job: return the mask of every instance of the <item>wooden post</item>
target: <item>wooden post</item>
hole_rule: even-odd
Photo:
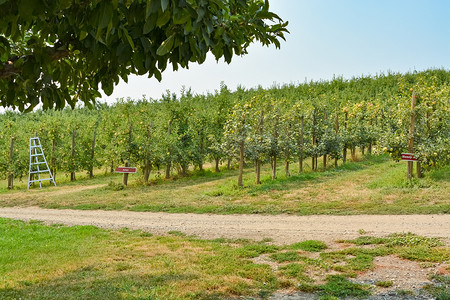
[[[93,173],[94,161],[95,148],[96,138],[96,133],[97,129],[95,127],[94,131],[92,144],[91,153],[91,160],[90,164],[89,177],[92,178],[94,177]]]
[[[414,137],[415,119],[415,115],[416,95],[414,91],[413,92],[411,99],[411,109],[409,134],[408,149],[409,153],[414,153]],[[411,179],[413,176],[413,163],[412,161],[408,161],[408,166],[407,179]]]
[[[299,173],[303,172],[303,164],[304,146],[304,118],[305,117],[301,116],[301,127],[300,138],[299,161]]]
[[[170,158],[169,157],[169,161],[168,161],[166,166],[165,177],[166,179],[170,178],[171,162]],[[172,135],[171,134],[171,130],[172,120],[170,120],[168,124],[168,136]],[[168,151],[171,155],[171,150],[169,147]]]
[[[290,148],[288,145],[285,149],[285,173],[286,177],[290,177],[290,173],[289,168],[290,164],[289,159],[290,161]],[[291,123],[289,123],[286,127],[286,137],[289,142],[291,135]]]
[[[9,165],[10,169],[13,163],[13,156],[14,152],[13,149],[14,141],[14,137],[11,137],[10,142],[10,146],[9,161]],[[8,175],[8,189],[12,189],[13,187],[13,179],[14,175],[13,171],[10,171]]]
[[[126,187],[127,186],[128,178],[128,173],[123,173],[123,183]],[[128,161],[125,162],[125,167],[128,167],[129,165]]]
[[[335,124],[335,128],[336,136],[338,136],[339,132],[339,111],[337,108],[336,113]],[[338,159],[336,156],[335,160],[335,164],[334,162],[335,168],[338,166]]]
[[[54,179],[56,176],[56,160],[55,156],[56,144],[56,140],[54,137],[52,140],[52,150],[51,167],[51,172]]]
[[[347,144],[344,144],[343,151],[343,164],[345,164],[347,159]],[[345,112],[344,123],[344,127],[346,133],[347,130],[348,114],[348,112]]]
[[[71,155],[72,159],[72,164],[71,179],[69,180],[74,181],[76,180],[75,171],[75,131],[76,133],[75,129],[73,129],[72,134],[72,151]]]
[[[277,112],[277,117],[276,115],[274,130],[275,146],[276,148],[274,149],[275,151],[274,155],[272,160],[273,160],[272,179],[273,180],[277,179],[276,178],[277,160],[278,142],[278,127],[279,117],[278,113],[280,112]]]
[[[316,110],[314,107],[313,114],[313,123],[312,138],[312,142],[313,148],[316,144],[315,128],[316,124]],[[312,158],[312,169],[313,171],[317,169],[317,155],[315,154],[313,154],[311,160]]]
[[[149,157],[146,157],[145,161],[144,172],[144,181],[146,184],[148,183],[151,170],[152,166]],[[151,145],[150,143],[152,136],[153,122],[150,122],[147,132],[147,141],[146,145],[149,150]]]
[[[243,185],[243,177],[244,159],[244,140],[242,140],[239,145],[240,153],[239,168],[238,185],[238,186],[242,187]]]
[[[256,184],[261,184],[260,178],[261,168],[261,162],[259,158],[259,156],[255,161],[256,182]],[[260,115],[260,119],[258,127],[258,131],[259,137],[262,137],[263,133],[264,117],[264,110],[262,110]]]
[[[328,154],[324,153],[323,158],[323,171],[326,171],[327,159],[327,155]],[[324,117],[324,121],[327,120],[327,114],[325,111]]]

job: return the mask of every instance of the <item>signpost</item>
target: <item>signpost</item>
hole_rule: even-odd
[[[137,168],[133,167],[117,167],[115,170],[116,173],[135,173],[137,172]]]
[[[415,160],[417,163],[418,159],[414,157],[414,154],[410,153],[401,153],[401,159],[404,161],[410,161],[414,162]]]
[[[125,167],[117,167],[115,171],[117,173],[123,173],[123,183],[126,187],[128,179],[128,174],[131,173],[135,173],[137,172],[137,168],[133,167],[128,167],[128,162],[126,162],[125,165]]]

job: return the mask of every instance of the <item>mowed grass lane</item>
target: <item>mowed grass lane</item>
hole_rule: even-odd
[[[262,185],[255,185],[252,167],[245,170],[243,188],[236,186],[237,170],[223,170],[219,174],[209,170],[201,172],[192,172],[190,176],[164,180],[159,177],[153,177],[151,185],[142,185],[139,175],[130,175],[130,182],[128,187],[121,186],[121,175],[99,176],[93,180],[85,179],[74,182],[63,182],[57,187],[26,190],[22,188],[12,191],[0,190],[0,206],[37,206],[49,208],[93,209],[168,212],[231,214],[279,214],[284,213],[301,215],[324,214],[421,214],[450,213],[450,165],[426,174],[426,178],[406,181],[406,162],[393,162],[386,156],[373,156],[358,162],[350,162],[337,168],[330,166],[326,171],[316,172],[306,169],[305,173],[295,174],[296,165],[292,164],[290,177],[285,177],[282,166],[278,171],[278,178],[272,181],[270,166],[266,165],[262,173]]]

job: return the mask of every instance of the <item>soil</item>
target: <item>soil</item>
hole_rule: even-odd
[[[361,215],[339,216],[316,215],[311,216],[275,215],[221,215],[199,214],[177,214],[123,211],[98,211],[62,210],[44,209],[36,207],[5,207],[0,209],[0,217],[24,220],[40,220],[47,224],[59,223],[71,226],[76,225],[92,225],[104,228],[115,229],[126,227],[132,229],[138,229],[161,235],[166,234],[170,231],[177,231],[207,239],[211,239],[223,237],[230,238],[245,238],[255,240],[270,238],[275,244],[290,244],[300,241],[312,239],[324,241],[332,248],[343,247],[336,240],[357,238],[363,231],[365,235],[378,236],[383,236],[393,233],[410,232],[424,236],[442,238],[446,245],[450,246],[450,215]],[[420,294],[423,285],[430,284],[429,273],[442,273],[447,276],[449,266],[445,264],[420,265],[419,263],[400,259],[395,256],[388,256],[375,258],[375,269],[361,274],[353,281],[373,285],[374,289],[370,299],[433,299],[426,295]],[[271,299],[310,299],[315,296],[302,293],[283,291],[273,295]],[[379,288],[374,285],[376,281],[392,281],[393,285],[388,288]],[[402,290],[419,291],[414,295],[397,297],[396,290]],[[258,263],[265,263],[264,259]]]

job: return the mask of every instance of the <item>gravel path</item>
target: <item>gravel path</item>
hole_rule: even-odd
[[[199,214],[178,214],[124,211],[76,210],[66,210],[44,209],[36,207],[5,207],[0,209],[0,217],[24,220],[40,220],[48,224],[59,223],[71,226],[76,225],[92,225],[104,228],[115,229],[126,227],[132,229],[138,229],[161,235],[166,234],[170,231],[177,231],[207,239],[223,237],[230,238],[246,238],[256,240],[271,238],[277,244],[288,244],[309,239],[322,240],[330,245],[341,239],[351,239],[360,236],[360,231],[364,230],[367,234],[379,236],[386,235],[391,233],[410,232],[425,236],[444,238],[448,246],[450,242],[450,215],[370,215],[330,216],[326,215],[308,216],[276,215],[272,216],[256,215],[221,215]],[[370,296],[369,300],[384,300],[407,299],[426,300],[434,298],[424,293],[420,287],[429,283],[427,271],[421,269],[417,263],[401,260],[395,257],[379,257],[380,261],[376,261],[374,270],[355,279],[361,281],[374,281],[394,279],[395,289]],[[295,292],[280,292],[271,295],[270,300],[295,300],[318,299],[318,295]],[[396,289],[413,289],[416,294],[405,297],[398,295]]]
[[[60,223],[71,226],[76,225],[93,225],[98,227],[115,229],[125,227],[132,229],[139,229],[156,234],[166,234],[170,231],[177,231],[207,239],[223,237],[230,238],[246,238],[256,240],[271,238],[277,244],[287,244],[309,239],[316,239],[331,243],[339,239],[351,239],[359,236],[358,230],[362,230],[371,235],[383,235],[399,232],[410,232],[425,236],[450,238],[450,215],[366,215],[336,216],[320,215],[316,216],[268,215],[221,215],[199,214],[178,214],[124,211],[76,210],[64,210],[44,209],[36,207],[5,207],[0,209],[0,217],[25,220],[40,220],[46,223]]]

